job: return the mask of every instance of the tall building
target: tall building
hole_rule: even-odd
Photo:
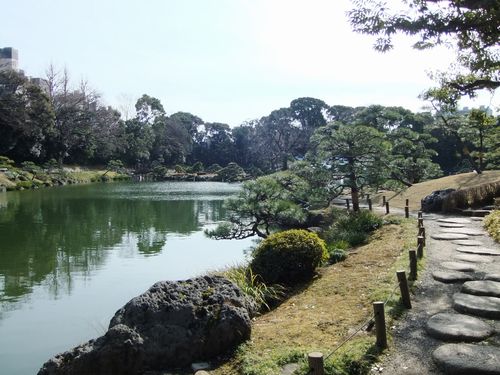
[[[0,71],[12,70],[17,71],[18,71],[18,50],[11,47],[7,47],[3,48],[0,48]]]

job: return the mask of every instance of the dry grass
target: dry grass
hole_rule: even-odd
[[[352,329],[363,323],[372,312],[372,302],[389,296],[396,282],[394,268],[404,248],[415,245],[412,240],[417,235],[414,222],[405,220],[403,226],[391,225],[385,226],[374,234],[370,243],[357,249],[344,261],[322,269],[319,277],[287,300],[274,310],[256,319],[253,325],[251,341],[229,362],[212,372],[219,375],[239,374],[277,374],[278,368],[276,362],[285,361],[287,356],[292,357],[298,353],[304,354],[310,351],[320,351],[327,353],[347,336]],[[355,339],[371,346],[374,341],[373,333],[362,331]],[[364,352],[368,348],[364,345]]]
[[[381,204],[383,195],[385,195],[391,207],[404,208],[406,200],[408,197],[411,211],[420,209],[420,200],[433,191],[449,188],[462,189],[484,184],[496,182],[500,182],[500,171],[484,171],[481,175],[474,172],[448,176],[442,178],[431,180],[416,184],[401,192],[393,192],[387,191],[378,193],[372,197],[374,204]]]

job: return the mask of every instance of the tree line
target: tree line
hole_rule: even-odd
[[[141,171],[149,171],[159,166],[198,165],[198,171],[213,165],[225,166],[232,161],[254,176],[288,169],[291,161],[306,160],[308,154],[329,152],[333,156],[340,146],[335,143],[335,136],[352,136],[361,142],[357,152],[369,154],[371,142],[390,151],[390,174],[387,178],[409,185],[430,177],[463,171],[499,168],[500,163],[499,146],[499,118],[494,116],[485,108],[457,111],[413,112],[404,108],[375,105],[360,107],[337,105],[330,106],[320,99],[304,97],[293,100],[288,107],[277,109],[267,115],[232,128],[224,123],[206,122],[191,113],[179,112],[168,115],[160,100],[145,94],[135,102],[135,116],[125,120],[117,109],[104,105],[100,97],[85,81],[74,87],[70,85],[68,71],[58,72],[52,67],[48,68],[44,86],[35,85],[22,75],[12,71],[0,72],[0,154],[19,162],[30,161],[41,164],[53,159],[60,164],[103,165],[112,160],[119,160],[129,167]],[[332,145],[318,147],[320,137],[331,139]]]

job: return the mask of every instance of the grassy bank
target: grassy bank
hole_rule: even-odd
[[[481,175],[474,172],[453,175],[431,180],[416,184],[400,192],[385,191],[373,195],[373,204],[380,204],[384,195],[390,203],[390,207],[404,208],[406,199],[409,199],[410,210],[416,210],[420,209],[420,200],[434,191],[450,188],[457,189],[463,189],[487,183],[500,181],[500,171],[496,170],[494,171],[484,171]]]
[[[305,355],[312,351],[320,351],[326,355],[372,315],[372,301],[388,299],[396,284],[395,269],[407,269],[407,249],[416,246],[416,226],[413,220],[403,220],[400,225],[386,225],[373,234],[368,244],[352,250],[345,261],[321,269],[318,276],[308,284],[297,289],[291,296],[275,309],[254,320],[251,340],[237,350],[232,359],[218,367],[211,373],[219,375],[239,374],[254,375],[279,374],[282,366],[287,363],[298,362],[302,368],[300,373],[307,373]],[[370,367],[376,351],[373,345],[375,341],[374,332],[361,331],[326,361],[327,374],[341,373],[358,374],[366,373]],[[387,320],[401,312],[397,294],[387,302],[389,308]]]
[[[71,167],[64,167],[63,169],[51,172],[45,171],[36,174],[16,168],[12,168],[4,172],[0,172],[0,185],[6,186],[6,190],[20,190],[70,184],[75,184],[96,182],[129,179],[128,175],[102,169],[98,168],[93,169],[89,168]]]

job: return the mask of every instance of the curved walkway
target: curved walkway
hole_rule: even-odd
[[[412,301],[413,308],[395,327],[391,327],[394,340],[389,351],[373,369],[371,373],[380,373],[393,375],[452,374],[500,374],[500,248],[483,229],[481,218],[451,217],[431,214],[423,216],[427,238],[425,270],[419,275]]]

